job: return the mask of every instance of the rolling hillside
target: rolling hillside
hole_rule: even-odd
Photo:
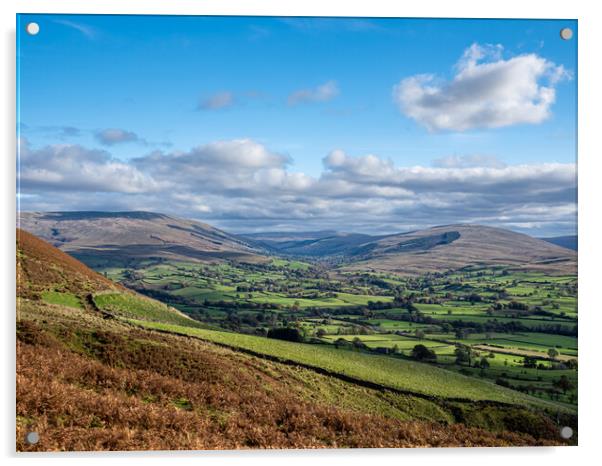
[[[22,228],[44,239],[95,268],[123,266],[130,266],[133,262],[156,258],[214,263],[229,260],[252,263],[265,263],[270,260],[266,254],[293,257],[304,257],[320,260],[335,258],[350,270],[370,269],[403,274],[416,274],[462,268],[468,266],[490,266],[503,265],[555,274],[576,274],[576,252],[540,239],[508,230],[480,225],[447,225],[411,232],[382,236],[327,231],[288,233],[266,233],[236,236],[202,223],[149,212],[55,212],[51,213],[22,213],[20,219]]]
[[[166,259],[182,259],[209,262],[218,262],[226,259],[253,262],[260,262],[266,260],[261,255],[261,251],[252,242],[227,233],[203,223],[171,217],[162,214],[146,212],[49,212],[45,213],[20,213],[20,227],[25,230],[47,241],[90,265],[102,261],[114,264],[118,261],[137,260],[158,257]]]
[[[576,253],[551,241],[538,239],[508,230],[478,225],[447,225],[416,231],[391,235],[375,236],[360,234],[328,232],[298,233],[270,233],[249,235],[251,238],[284,255],[319,258],[337,256],[351,269],[369,268],[374,270],[407,274],[441,271],[475,265],[507,265],[553,273],[576,273]]]
[[[499,265],[507,265],[522,269],[542,271],[553,274],[576,274],[576,252],[530,236],[503,229],[478,225],[449,225],[435,227],[425,230],[388,236],[363,245],[361,249],[352,255],[353,262],[350,268],[355,269],[368,268],[380,271],[387,271],[407,274],[442,271],[476,265],[494,266]]]
[[[312,447],[367,447],[529,445],[559,444],[555,417],[574,426],[576,418],[562,406],[532,398],[492,384],[454,374],[434,367],[378,356],[340,352],[318,345],[296,344],[212,330],[162,304],[115,285],[57,249],[27,233],[17,231],[18,298],[17,339],[17,450],[105,450]],[[28,446],[23,440],[25,433],[34,430],[40,434],[41,442]]]

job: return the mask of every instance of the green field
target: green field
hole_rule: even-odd
[[[535,406],[564,412],[569,409],[561,405],[549,403],[505,389],[488,382],[460,375],[431,366],[385,356],[372,355],[343,350],[338,350],[328,346],[301,344],[240,334],[185,327],[170,324],[131,319],[131,323],[148,328],[198,337],[205,340],[235,348],[247,350],[256,353],[323,369],[344,375],[404,391],[436,397],[494,401]]]
[[[299,329],[307,341],[333,344],[340,338],[351,342],[358,337],[367,351],[396,353],[408,357],[415,345],[422,344],[437,354],[434,365],[529,392],[544,399],[554,399],[573,404],[577,403],[577,293],[576,278],[572,276],[549,276],[536,272],[513,271],[503,267],[481,268],[415,277],[404,277],[392,274],[361,272],[339,272],[312,262],[275,258],[266,264],[246,264],[232,263],[210,264],[177,262],[164,260],[142,262],[134,268],[108,268],[102,271],[126,285],[174,307],[206,325],[240,333],[265,335],[270,328],[293,327]],[[120,315],[135,319],[143,318],[161,322],[161,309],[154,309],[150,314],[126,303],[101,302],[110,298],[97,297],[103,306],[108,306]],[[455,352],[458,344],[470,347],[473,354],[469,363],[458,363]],[[168,322],[177,325],[193,325],[182,316]],[[570,379],[570,388],[557,385],[562,375]],[[525,356],[534,357],[536,368],[528,367]],[[485,355],[489,364],[483,369],[479,363]],[[556,360],[549,356],[550,348],[558,352]]]
[[[167,322],[183,326],[198,327],[204,327],[201,323],[193,320],[170,309],[165,305],[133,294],[115,293],[104,293],[94,296],[94,302],[99,309],[120,316],[132,318],[144,318],[152,321]]]
[[[82,304],[79,298],[75,295],[71,293],[63,292],[50,291],[42,293],[41,298],[46,302],[50,304],[55,304],[75,308],[83,308]]]

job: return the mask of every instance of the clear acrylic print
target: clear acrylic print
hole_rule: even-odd
[[[18,157],[16,446],[18,451],[59,451],[528,446],[577,444],[577,189],[576,166],[577,20],[489,20],[481,19],[152,16],[22,14],[17,16]]]

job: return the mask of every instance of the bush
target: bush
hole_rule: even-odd
[[[267,336],[269,338],[277,339],[295,342],[304,342],[304,336],[299,329],[287,327],[280,327],[278,328],[273,328],[268,331]]]
[[[432,361],[436,360],[436,354],[431,350],[429,350],[425,345],[419,344],[412,349],[411,354],[411,358],[421,361],[425,360],[428,361]]]

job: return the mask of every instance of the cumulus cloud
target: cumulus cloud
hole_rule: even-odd
[[[331,100],[340,94],[337,83],[331,80],[312,89],[303,89],[297,90],[291,93],[288,98],[288,104],[292,106],[303,103],[318,102],[323,102]]]
[[[218,141],[197,147],[185,152],[172,152],[168,153],[157,151],[146,156],[134,159],[132,163],[139,169],[150,174],[156,179],[168,182],[176,178],[181,185],[189,186],[194,190],[203,189],[215,192],[229,192],[235,194],[253,195],[270,190],[291,191],[303,189],[311,184],[311,179],[302,173],[292,173],[287,170],[287,166],[292,161],[289,156],[268,150],[264,145],[249,139],[239,139],[237,140]]]
[[[136,193],[151,192],[162,187],[151,178],[127,163],[112,158],[108,152],[104,151],[87,149],[79,145],[62,144],[45,146],[39,149],[32,149],[27,140],[23,139],[19,142],[20,163],[18,177],[23,192],[43,190],[93,192],[101,192]]]
[[[251,138],[211,142],[186,151],[156,152],[126,162],[113,159],[108,153],[71,145],[48,146],[33,151],[25,142],[21,150],[21,167],[22,205],[25,210],[49,209],[138,209],[159,211],[199,219],[233,231],[249,231],[267,229],[332,229],[384,234],[441,224],[458,223],[482,223],[526,229],[534,228],[547,234],[569,230],[574,227],[576,208],[576,168],[574,164],[533,164],[507,165],[493,157],[473,156],[441,158],[430,166],[398,166],[391,160],[372,154],[353,156],[336,149],[324,157],[322,174],[313,177],[294,170],[290,156],[273,151]],[[95,196],[76,195],[93,191]]]
[[[451,80],[446,81],[432,74],[421,74],[402,79],[393,89],[393,98],[403,113],[432,131],[463,131],[475,128],[494,128],[520,124],[537,124],[549,118],[556,95],[556,84],[572,76],[562,65],[556,64],[534,53],[521,55],[506,59],[502,58],[502,45],[480,45],[475,43],[466,49],[455,67],[455,74]]]
[[[214,94],[208,97],[201,99],[198,105],[198,110],[217,110],[222,109],[233,106],[235,102],[235,98],[233,93],[228,91],[222,91]]]
[[[132,142],[144,142],[136,133],[122,129],[116,128],[108,128],[99,131],[95,133],[95,137],[102,145],[110,146],[123,143]]]

